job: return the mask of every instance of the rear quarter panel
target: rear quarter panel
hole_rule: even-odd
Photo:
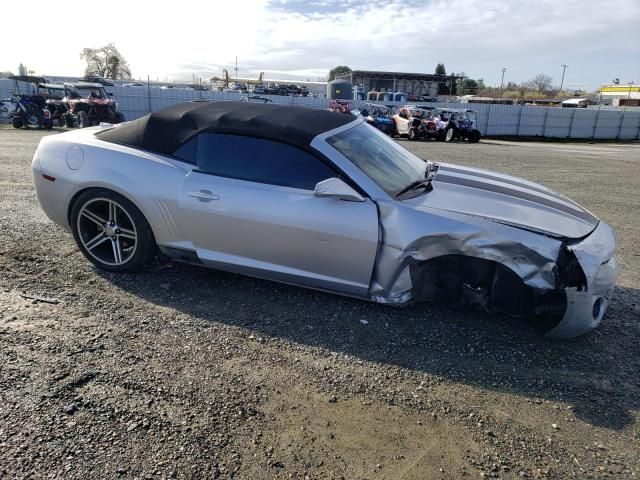
[[[38,198],[43,209],[52,220],[68,229],[68,214],[70,204],[79,193],[89,188],[107,188],[123,195],[137,206],[150,224],[158,243],[164,243],[180,239],[173,218],[177,210],[178,193],[182,179],[191,168],[187,164],[133,148],[102,141],[94,135],[100,129],[86,129],[44,138],[34,158],[34,175]],[[56,178],[55,182],[42,181],[42,173]]]

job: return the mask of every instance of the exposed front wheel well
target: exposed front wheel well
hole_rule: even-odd
[[[414,300],[418,302],[427,301],[461,301],[470,306],[475,306],[488,310],[495,310],[506,314],[520,317],[527,316],[534,311],[534,293],[512,270],[497,262],[480,258],[452,254],[438,257],[412,265],[410,269]]]
[[[535,289],[525,284],[521,278],[510,268],[496,261],[461,255],[452,254],[438,257],[411,265],[410,270],[413,298],[415,302],[434,301],[459,301],[466,305],[515,317],[532,319],[541,330],[547,331],[554,327],[562,318],[567,306],[566,294],[563,288],[544,290]]]

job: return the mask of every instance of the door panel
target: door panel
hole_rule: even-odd
[[[409,120],[402,118],[399,114],[395,116],[396,124],[396,129],[397,127],[398,134],[407,134],[409,130]]]
[[[348,202],[335,199],[315,197],[312,191],[257,183],[220,177],[193,171],[186,176],[181,189],[179,204],[181,212],[179,223],[182,235],[192,241],[201,260],[213,267],[289,282],[363,296],[367,294],[378,245],[378,220],[376,205],[369,200],[362,202]]]

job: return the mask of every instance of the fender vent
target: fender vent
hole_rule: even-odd
[[[178,230],[170,210],[164,201],[160,200],[153,200],[158,210],[166,231],[170,239],[178,239],[179,235]]]

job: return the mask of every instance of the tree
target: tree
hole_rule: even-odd
[[[13,73],[10,71],[4,71],[0,72],[0,78],[4,78],[8,77],[13,76]]]
[[[479,90],[479,85],[478,81],[470,78],[466,78],[461,81],[460,86],[460,91],[461,95],[476,95]]]
[[[442,76],[446,75],[446,69],[444,64],[442,63],[438,63],[435,69],[435,75],[442,75]]]
[[[335,67],[329,71],[328,80],[328,81],[332,81],[333,80],[338,76],[348,75],[351,74],[352,70],[347,66],[341,65]]]
[[[457,79],[455,77],[455,72],[451,72],[451,80],[447,83],[450,87],[450,95],[458,95],[457,83]]]
[[[85,71],[86,74],[95,74],[106,78],[117,79],[131,79],[131,72],[128,64],[122,55],[117,49],[113,43],[96,49],[90,48],[84,48],[80,56],[87,64]]]
[[[545,74],[538,74],[533,78],[523,84],[526,89],[531,90],[542,93],[548,92],[551,88],[552,82],[552,78]]]

